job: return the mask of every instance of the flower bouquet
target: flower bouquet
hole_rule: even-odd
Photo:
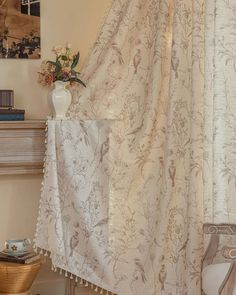
[[[80,56],[79,52],[75,54],[71,52],[71,47],[68,43],[64,48],[60,46],[61,47],[54,47],[52,51],[53,51],[56,56],[55,61],[48,60],[43,62],[41,66],[41,70],[39,73],[39,77],[38,81],[41,85],[50,87],[53,86],[55,87],[49,92],[48,97],[48,102],[51,108],[52,118],[55,119],[65,119],[67,111],[71,103],[72,99],[71,92],[67,88],[68,84],[78,83],[86,87],[84,83],[79,77],[79,72],[75,70],[76,67],[79,61]]]
[[[69,82],[71,83],[75,82],[80,84],[86,87],[85,83],[79,78],[79,72],[75,70],[75,69],[78,64],[80,56],[80,52],[74,53],[71,50],[71,46],[72,45],[68,44],[64,47],[58,46],[53,48],[52,50],[56,57],[55,61],[47,60],[42,63],[38,81],[43,86],[51,87],[55,81]]]

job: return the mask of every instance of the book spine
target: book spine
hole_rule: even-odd
[[[21,260],[15,257],[0,257],[0,263],[2,261],[7,262],[18,263],[23,264],[26,262],[23,260]]]
[[[0,114],[0,121],[23,121],[24,119],[24,114]]]

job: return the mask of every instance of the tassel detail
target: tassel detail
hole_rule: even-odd
[[[98,292],[98,287],[96,285],[95,292]]]
[[[100,294],[103,294],[103,289],[101,289]]]
[[[86,280],[85,287],[88,287],[88,282]]]
[[[81,277],[80,284],[81,286],[83,283],[83,279]]]
[[[73,279],[73,275],[71,273],[70,277],[71,281]]]

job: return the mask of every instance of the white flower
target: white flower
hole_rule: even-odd
[[[55,48],[54,46],[52,50],[57,56],[58,54],[58,56],[63,54],[64,52],[64,48],[63,50],[62,46],[55,46]]]

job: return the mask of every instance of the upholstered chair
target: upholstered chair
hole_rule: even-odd
[[[206,251],[204,256],[202,268],[202,285],[203,295],[236,295],[236,243],[233,247],[231,246],[224,245],[222,246],[219,253],[219,247],[222,243],[221,240],[222,236],[235,235],[236,239],[236,225],[230,224],[205,224],[203,228],[204,234],[211,235],[209,243]],[[215,258],[218,253],[222,258],[221,262],[214,262]]]

